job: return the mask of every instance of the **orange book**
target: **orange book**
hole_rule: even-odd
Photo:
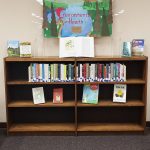
[[[53,91],[53,103],[63,103],[63,88],[54,88]]]

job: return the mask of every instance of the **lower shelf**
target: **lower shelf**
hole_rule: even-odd
[[[133,132],[140,131],[144,131],[144,127],[140,126],[142,125],[131,123],[107,123],[108,124],[102,123],[80,123],[82,124],[78,124],[77,132],[78,131],[93,131],[97,132],[95,131],[110,132],[114,132],[112,131],[116,132],[133,131]]]
[[[9,127],[8,131],[11,132],[44,132],[48,131],[46,132],[57,131],[55,132],[60,131],[75,131],[75,124],[71,123],[24,123],[20,124],[13,124]]]
[[[71,123],[23,123],[21,124],[13,124],[9,127],[8,131],[11,132],[55,132],[59,131],[74,132],[76,131],[75,124]],[[97,131],[104,132],[136,132],[140,132],[144,131],[144,127],[138,124],[130,123],[106,123],[108,124],[102,123],[80,123],[79,125],[78,123],[77,131],[82,132],[82,131],[85,132],[91,131],[92,132],[99,132]]]

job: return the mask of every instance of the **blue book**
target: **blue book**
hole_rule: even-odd
[[[99,85],[97,84],[94,84],[90,85],[84,85],[83,90],[83,92],[82,103],[97,104],[98,102],[99,87]]]
[[[19,57],[20,55],[19,42],[20,41],[14,40],[11,40],[7,41],[7,48],[8,56],[11,57]]]

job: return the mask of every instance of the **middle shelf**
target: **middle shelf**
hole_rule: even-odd
[[[35,105],[32,101],[32,100],[29,101],[25,100],[19,100],[15,101],[11,100],[8,104],[8,107],[12,108],[19,107],[76,107],[74,106],[81,107],[140,107],[145,106],[144,102],[143,102],[139,100],[130,100],[125,103],[115,103],[110,100],[102,100],[98,102],[100,103],[96,104],[85,104],[80,101],[79,100],[76,105],[75,103],[76,102],[72,100],[68,101],[65,101],[61,104],[55,104],[51,101],[47,102],[43,104],[37,104]]]

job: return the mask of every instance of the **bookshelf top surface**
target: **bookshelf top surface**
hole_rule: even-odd
[[[108,56],[98,56],[91,58],[81,57],[75,58],[71,57],[67,58],[60,58],[57,56],[53,56],[49,57],[32,57],[28,58],[16,57],[7,57],[3,59],[7,62],[14,62],[12,61],[17,62],[15,61],[20,62],[40,61],[43,62],[41,61],[46,62],[44,61],[50,62],[54,61],[58,62],[65,61],[136,61],[136,60],[138,61],[147,60],[148,57],[146,56],[138,56],[128,57],[112,56],[114,57]]]

